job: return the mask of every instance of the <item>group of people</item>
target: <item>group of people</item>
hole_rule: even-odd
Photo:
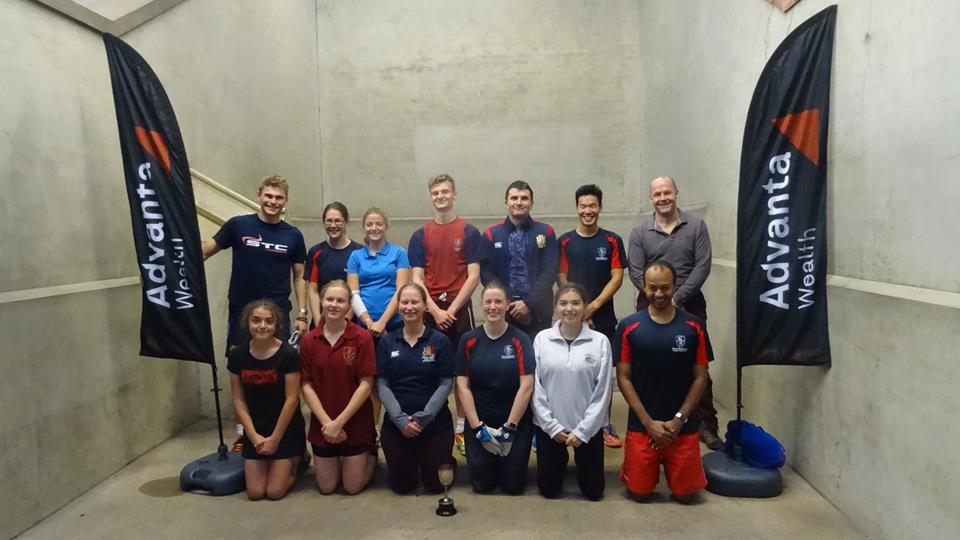
[[[706,366],[712,355],[706,332],[706,304],[700,289],[710,270],[710,239],[703,221],[678,210],[676,183],[669,177],[654,178],[649,189],[654,212],[631,232],[629,255],[620,236],[599,226],[604,194],[596,185],[582,185],[574,195],[579,226],[557,238],[552,226],[533,220],[534,189],[524,181],[511,182],[505,191],[506,218],[482,233],[455,213],[456,183],[445,173],[427,182],[436,216],[412,235],[407,249],[387,241],[389,220],[384,210],[369,208],[362,217],[363,244],[352,241],[347,235],[348,209],[337,201],[325,206],[322,217],[328,239],[307,250],[301,232],[281,218],[290,188],[280,176],[265,177],[257,192],[259,212],[230,219],[202,248],[205,259],[223,249],[232,249],[227,352],[234,406],[241,425],[247,494],[252,499],[284,497],[308,462],[307,441],[312,451],[316,483],[321,493],[360,493],[369,483],[382,447],[390,489],[398,493],[442,491],[437,468],[451,461],[454,446],[465,456],[471,484],[475,492],[523,493],[531,449],[537,452],[537,485],[543,497],[559,497],[571,447],[580,491],[588,500],[599,500],[604,492],[604,446],[626,448],[620,477],[631,494],[641,500],[654,492],[662,462],[670,489],[679,502],[687,502],[706,484],[700,459],[699,440],[714,448],[721,446]],[[617,323],[612,298],[622,284],[625,267],[639,292],[637,312]],[[630,407],[625,444],[609,421],[614,379]],[[482,325],[475,325],[471,297],[482,282]],[[300,396],[311,412],[308,430],[300,411]],[[455,418],[447,404],[451,390],[455,397]],[[296,316],[291,320],[291,291],[297,300]]]

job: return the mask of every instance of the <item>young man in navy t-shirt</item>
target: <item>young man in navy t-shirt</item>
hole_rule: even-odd
[[[576,229],[559,236],[560,258],[557,280],[559,288],[571,282],[581,286],[587,294],[583,317],[590,327],[606,336],[612,344],[617,322],[614,310],[613,296],[622,285],[625,265],[627,261],[623,241],[619,235],[599,227],[599,216],[602,210],[603,192],[597,185],[582,185],[575,193],[575,202],[579,223]],[[609,419],[610,408],[608,404],[607,424],[603,429],[603,440],[605,445],[612,448],[620,448],[622,442]]]
[[[703,320],[674,306],[671,300],[677,284],[672,265],[664,261],[656,261],[646,266],[644,274],[644,292],[649,302],[648,308],[633,314],[619,323],[613,349],[619,387],[629,406],[628,429],[621,478],[630,493],[639,501],[644,501],[658,483],[660,463],[664,464],[667,483],[675,498],[682,503],[691,503],[697,492],[707,485],[701,461],[698,435],[700,419],[698,415],[691,417],[706,385],[709,344]]]
[[[289,298],[293,279],[299,311],[292,328],[303,334],[307,329],[307,307],[306,288],[303,276],[306,251],[303,236],[297,228],[282,220],[282,214],[288,199],[288,182],[279,175],[265,177],[256,193],[260,207],[257,213],[234,217],[228,220],[214,236],[202,243],[202,252],[205,260],[224,249],[233,249],[232,267],[228,298],[228,326],[227,351],[243,342],[243,333],[238,326],[240,312],[248,302],[264,298],[274,301],[281,308],[282,322],[278,333],[282,340],[290,335],[289,313],[292,307]]]

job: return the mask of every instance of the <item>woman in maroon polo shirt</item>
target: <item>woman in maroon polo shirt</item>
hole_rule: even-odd
[[[356,494],[363,490],[369,482],[377,459],[377,451],[374,443],[376,435],[370,396],[376,371],[375,352],[371,336],[366,330],[346,319],[350,306],[350,290],[343,280],[334,280],[325,285],[320,293],[322,317],[319,326],[307,334],[301,341],[302,387],[304,399],[312,412],[308,438],[315,456],[314,464],[317,484],[322,493],[331,494],[341,482],[347,494]]]

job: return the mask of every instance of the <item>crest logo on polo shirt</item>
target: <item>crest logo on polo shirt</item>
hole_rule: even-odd
[[[501,356],[502,359],[515,359],[515,353],[514,349],[512,345],[505,345],[503,350],[503,354]]]
[[[672,348],[672,352],[687,352],[686,343],[687,338],[683,335],[675,335],[675,344],[676,346]]]
[[[458,238],[456,239],[455,239],[453,243],[453,247],[454,251],[459,252],[461,252],[463,248],[464,244],[464,243],[463,239]]]
[[[599,247],[598,246],[596,255],[595,260],[600,261],[604,261],[608,260],[607,252],[607,248],[605,247]]]
[[[428,345],[424,347],[421,357],[422,362],[435,362],[436,358],[436,353],[435,349],[432,345]]]
[[[541,234],[540,234],[536,236],[536,241],[537,247],[541,249],[545,248],[546,244],[546,239],[545,235]]]
[[[356,351],[355,347],[349,346],[345,346],[342,353],[346,365],[350,366],[353,362],[356,357]]]

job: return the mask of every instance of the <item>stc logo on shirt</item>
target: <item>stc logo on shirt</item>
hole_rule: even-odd
[[[502,247],[502,242],[498,241],[494,243],[494,248],[497,249],[501,249]]]
[[[455,239],[453,244],[453,248],[455,252],[461,252],[463,248],[464,243],[463,239]]]
[[[511,345],[505,345],[503,351],[503,355],[501,355],[501,359],[516,359],[514,349]]]
[[[263,241],[262,237],[259,233],[257,237],[247,236],[242,237],[241,239],[244,245],[248,247],[257,248],[261,247],[268,252],[279,253],[288,253],[288,245],[272,243]]]
[[[687,352],[686,343],[686,336],[682,335],[675,335],[675,344],[676,346],[672,348],[673,352]]]

